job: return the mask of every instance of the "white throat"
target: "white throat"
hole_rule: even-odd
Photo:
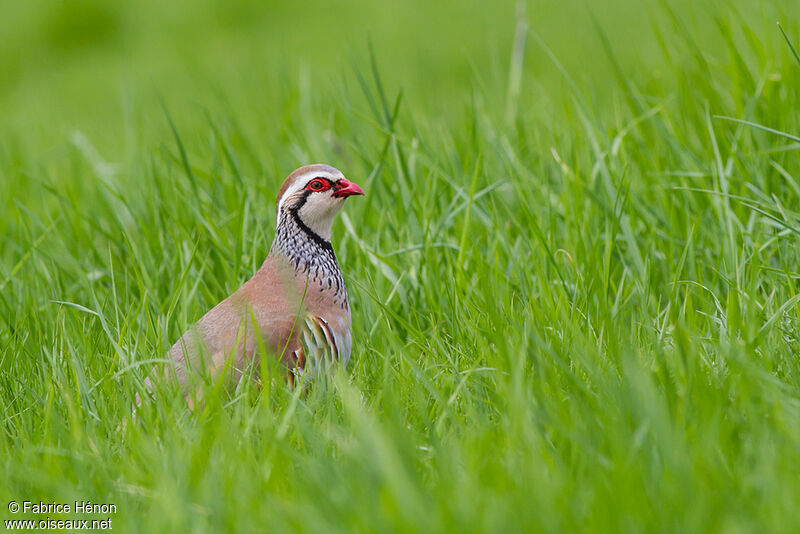
[[[297,212],[297,214],[302,222],[317,235],[326,241],[330,241],[331,237],[331,231],[334,219],[342,207],[343,202],[339,200],[332,201],[327,196],[312,194],[301,207]]]

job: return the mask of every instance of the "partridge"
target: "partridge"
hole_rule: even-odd
[[[359,186],[347,180],[339,170],[328,165],[316,164],[302,167],[292,172],[284,181],[277,195],[277,227],[269,254],[257,272],[234,293],[211,309],[172,346],[169,353],[171,371],[184,388],[190,372],[218,376],[231,357],[237,381],[246,363],[259,360],[261,347],[279,358],[290,371],[290,381],[298,373],[312,375],[336,360],[346,365],[351,352],[351,313],[344,280],[331,244],[331,229],[334,218],[349,196],[364,194]]]

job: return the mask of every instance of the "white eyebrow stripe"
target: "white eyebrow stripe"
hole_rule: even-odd
[[[334,182],[345,177],[339,173],[332,173],[325,171],[310,171],[296,177],[292,185],[288,187],[278,202],[277,219],[278,224],[280,221],[280,215],[285,199],[300,190],[304,188],[308,181],[314,178],[324,178]]]
[[[279,222],[283,204],[286,198],[295,193],[301,189],[305,186],[305,180],[301,180],[298,178],[293,185],[292,185],[285,191],[278,204],[277,217]]]

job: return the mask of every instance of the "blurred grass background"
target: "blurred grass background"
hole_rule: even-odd
[[[798,303],[800,65],[774,22],[799,46],[800,22],[791,1],[627,2],[366,2],[127,2],[4,2],[0,28],[0,412],[0,500],[113,502],[117,531],[386,531],[796,532],[800,526]],[[299,398],[277,383],[244,383],[232,394],[211,387],[202,413],[188,415],[178,393],[167,388],[135,424],[121,425],[149,367],[184,329],[251,275],[270,247],[276,187],[291,169],[312,161],[328,161],[366,189],[367,197],[348,202],[333,236],[353,302],[355,348],[352,362],[333,390]]]

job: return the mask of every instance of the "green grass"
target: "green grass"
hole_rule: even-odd
[[[116,3],[84,0],[14,4],[0,28],[0,140],[0,519],[46,517],[5,512],[8,500],[115,503],[114,532],[297,531],[797,532],[800,528],[800,158],[800,65],[775,20],[798,49],[800,21],[790,2],[589,2],[531,3],[524,12],[510,2],[490,11],[479,1],[453,6],[357,3],[262,7],[258,2]],[[352,296],[354,341],[352,363],[329,390],[297,396],[279,382],[243,383],[233,392],[209,387],[203,410],[189,414],[175,388],[164,387],[136,422],[123,425],[144,376],[184,329],[248,278],[266,256],[274,228],[274,195],[283,177],[299,164],[328,161],[365,188],[367,196],[349,201],[334,229],[334,244]]]

